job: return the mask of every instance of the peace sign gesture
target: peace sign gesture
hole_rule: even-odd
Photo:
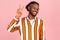
[[[18,18],[19,19],[22,14],[23,8],[20,4],[19,9],[17,9],[16,18]]]

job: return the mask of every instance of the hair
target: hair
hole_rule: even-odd
[[[34,1],[31,1],[30,3],[26,5],[27,12],[28,10],[29,12],[28,8],[31,4],[35,4],[39,5],[39,3]]]

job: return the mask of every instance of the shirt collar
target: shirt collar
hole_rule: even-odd
[[[30,20],[28,16],[26,17],[29,21]],[[33,19],[31,20],[36,20],[36,17]]]

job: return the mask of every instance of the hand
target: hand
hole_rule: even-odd
[[[17,10],[16,17],[17,18],[19,19],[22,14],[23,7],[19,6],[19,9]]]

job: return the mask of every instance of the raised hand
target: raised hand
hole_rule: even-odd
[[[17,10],[16,17],[17,18],[19,19],[22,14],[23,8],[22,6],[19,6],[19,9]]]

